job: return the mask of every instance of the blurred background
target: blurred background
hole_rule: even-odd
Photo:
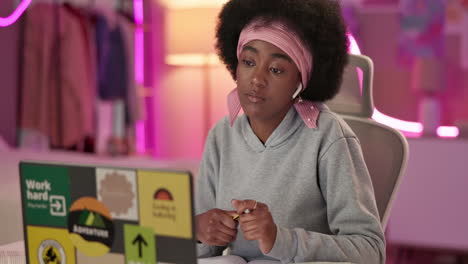
[[[214,31],[217,13],[226,0],[0,0],[0,164],[4,173],[0,177],[0,186],[17,188],[17,162],[23,158],[49,160],[114,162],[131,166],[161,166],[190,168],[196,174],[208,130],[227,113],[226,96],[236,85],[214,54]],[[386,232],[388,244],[388,263],[468,263],[468,199],[465,189],[468,184],[468,97],[468,0],[341,0],[349,31],[355,40],[352,52],[369,56],[374,61],[374,119],[400,130],[409,139],[410,159],[397,196]],[[0,245],[22,239],[13,234],[0,239]],[[3,199],[19,199],[18,190],[11,197]],[[20,226],[11,219],[10,225]]]

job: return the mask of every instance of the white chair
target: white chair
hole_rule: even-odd
[[[371,119],[374,109],[372,94],[373,70],[373,65],[372,60],[368,57],[360,55],[349,55],[349,63],[344,72],[343,83],[337,96],[326,103],[332,110],[342,116],[355,133],[359,140],[363,151],[364,157],[372,180],[378,209],[382,226],[385,230],[390,213],[391,206],[399,187],[400,182],[405,169],[408,158],[408,144],[405,137],[397,130],[377,122]]]

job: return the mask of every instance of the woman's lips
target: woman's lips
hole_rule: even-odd
[[[250,101],[248,102],[254,103],[258,103],[264,101],[264,99],[265,98],[261,97],[251,94],[246,94],[247,98]]]

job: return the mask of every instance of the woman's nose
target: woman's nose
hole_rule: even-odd
[[[254,71],[254,72],[252,76],[251,82],[254,87],[257,88],[262,88],[266,85],[266,81],[264,72],[262,69],[258,68]]]

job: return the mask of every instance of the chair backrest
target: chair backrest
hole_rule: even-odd
[[[386,227],[392,203],[398,190],[400,181],[405,170],[408,157],[408,144],[405,137],[397,130],[377,122],[371,119],[374,107],[372,96],[373,65],[371,59],[365,56],[359,55],[349,55],[349,63],[345,70],[343,82],[338,95],[332,100],[326,103],[332,110],[341,115],[359,139],[363,152],[364,157],[372,180],[378,209],[381,220],[382,228]]]
[[[356,116],[366,118],[370,118],[372,115],[374,110],[373,95],[373,63],[370,58],[362,55],[357,55],[349,54],[349,62],[343,73],[343,81],[338,94],[331,100],[326,103],[334,112],[344,115]]]

